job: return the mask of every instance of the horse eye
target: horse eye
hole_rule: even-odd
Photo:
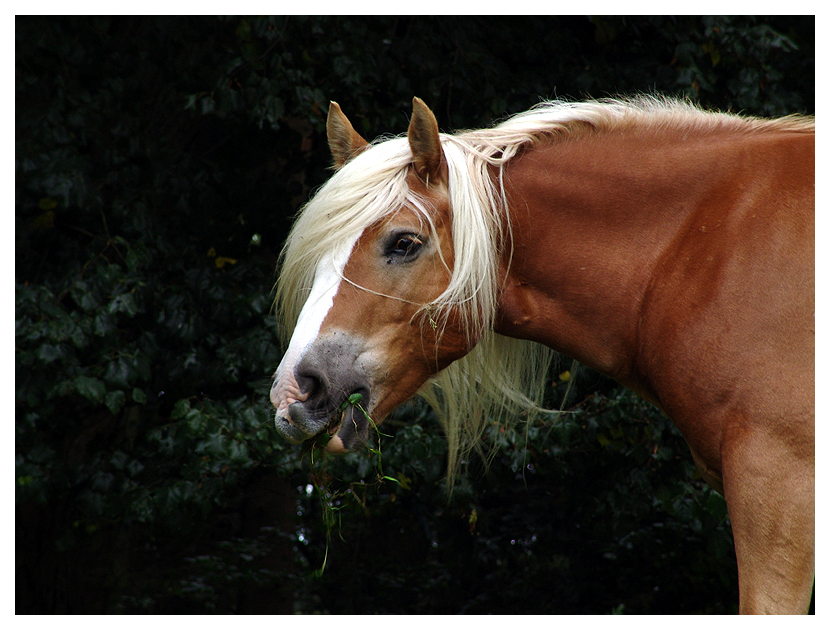
[[[410,237],[402,237],[397,240],[395,247],[395,252],[407,254],[411,252],[421,244],[414,239]]]
[[[391,258],[386,262],[392,262],[392,258],[402,258],[407,262],[414,259],[420,249],[424,244],[416,235],[407,234],[405,235],[396,235],[391,238],[384,254]]]

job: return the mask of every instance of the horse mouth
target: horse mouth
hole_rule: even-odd
[[[310,439],[308,433],[304,431],[290,420],[277,414],[275,417],[275,428],[282,438],[292,444],[300,444]]]
[[[332,452],[345,452],[360,448],[368,442],[370,419],[361,404],[349,402],[369,398],[362,395],[356,399],[353,393],[334,411],[322,418],[317,414],[311,413],[301,401],[290,404],[285,418],[279,415],[275,416],[275,427],[282,437],[291,443],[304,445],[304,450],[316,446],[324,446]]]
[[[318,436],[325,434],[332,436],[336,434],[344,422],[348,410],[345,408],[340,411],[333,414],[324,428]]]
[[[369,425],[371,421],[361,404],[352,402],[353,394],[341,407],[338,411],[332,415],[320,435],[325,433],[330,438],[326,446],[326,451],[339,452],[356,450],[366,445],[369,439]]]

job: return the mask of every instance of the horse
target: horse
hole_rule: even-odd
[[[680,428],[702,477],[726,498],[736,548],[740,613],[804,613],[810,604],[815,570],[814,306],[815,118],[797,115],[767,119],[706,111],[688,102],[654,96],[581,102],[549,101],[486,129],[444,135],[426,103],[415,97],[407,135],[367,142],[332,101],[326,127],[335,172],[300,212],[282,251],[275,299],[287,348],[270,391],[277,432],[294,444],[324,436],[328,452],[352,451],[367,442],[372,428],[401,403],[420,392],[438,411],[450,445],[449,475],[463,450],[479,438],[487,420],[507,421],[539,411],[551,357],[558,352],[613,378],[662,410]]]

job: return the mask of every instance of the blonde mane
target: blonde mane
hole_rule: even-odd
[[[500,261],[512,246],[509,217],[502,179],[505,165],[526,147],[541,140],[590,133],[608,133],[635,127],[657,131],[680,128],[701,130],[731,130],[748,133],[767,130],[803,132],[814,130],[814,119],[797,116],[768,120],[705,112],[686,102],[652,97],[582,103],[548,102],[508,119],[493,128],[440,136],[449,169],[449,193],[453,216],[454,267],[448,288],[432,303],[421,306],[433,319],[453,308],[460,312],[471,337],[481,339],[472,351],[429,380],[419,392],[437,412],[448,439],[449,475],[451,480],[463,455],[479,441],[489,422],[514,423],[544,411],[541,406],[553,351],[538,344],[501,336],[492,331],[499,297],[498,274]],[[352,242],[368,227],[406,205],[415,208],[426,224],[432,225],[430,203],[412,192],[406,182],[412,155],[405,136],[378,141],[343,167],[313,197],[301,212],[283,248],[276,298],[283,340],[287,345],[312,284],[318,261],[343,244]]]

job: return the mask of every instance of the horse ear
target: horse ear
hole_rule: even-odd
[[[355,131],[352,125],[336,102],[331,101],[326,124],[328,141],[332,156],[335,170],[339,170],[343,165],[367,147],[369,143]]]
[[[413,112],[408,131],[408,140],[413,156],[413,165],[420,178],[427,183],[438,183],[444,172],[444,156],[440,141],[438,125],[434,114],[420,98],[416,97],[413,100]]]

